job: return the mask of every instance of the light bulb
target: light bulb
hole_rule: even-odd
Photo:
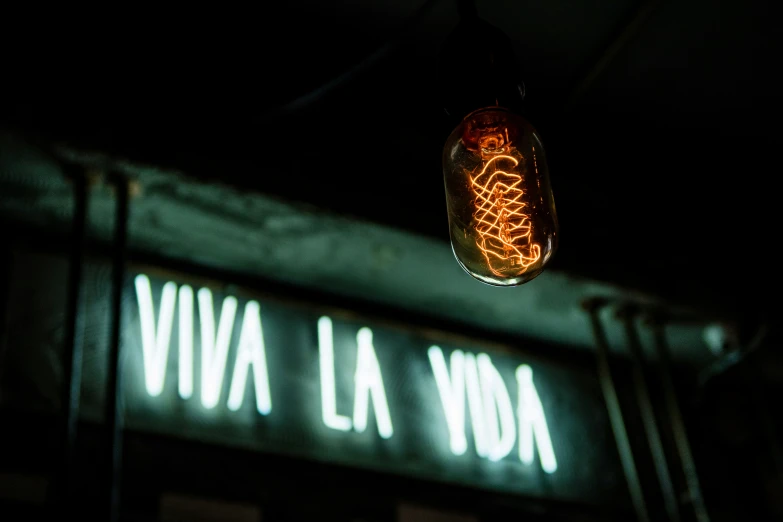
[[[524,118],[502,107],[488,107],[469,113],[454,130],[445,143],[443,154],[443,166],[450,234],[453,251],[460,265],[473,277],[485,283],[498,286],[516,286],[530,281],[542,272],[557,248],[558,224],[543,147],[536,131]]]

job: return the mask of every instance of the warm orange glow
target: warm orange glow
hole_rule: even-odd
[[[444,144],[442,162],[452,250],[461,267],[474,278],[486,284],[502,287],[518,286],[536,278],[551,260],[558,246],[558,222],[548,172],[545,153],[537,132],[524,118],[502,107],[485,107],[468,114],[454,129]]]
[[[504,275],[500,269],[510,265],[522,273],[539,260],[541,253],[540,245],[531,242],[532,226],[530,216],[523,211],[528,204],[523,200],[524,192],[519,186],[523,181],[522,176],[514,171],[519,163],[517,159],[509,155],[498,154],[493,156],[485,162],[480,172],[474,177],[469,173],[472,191],[475,195],[474,226],[478,234],[476,244],[483,254],[491,271],[496,275]],[[501,169],[505,165],[506,170]]]

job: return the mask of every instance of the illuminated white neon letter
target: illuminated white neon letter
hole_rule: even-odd
[[[224,298],[216,336],[215,331],[213,301],[211,291],[207,288],[202,288],[198,291],[199,313],[201,328],[201,395],[202,405],[208,409],[214,408],[219,402],[228,351],[234,322],[237,305],[236,297],[228,296]]]
[[[330,428],[341,431],[349,431],[351,427],[351,418],[336,414],[336,398],[334,368],[334,358],[332,325],[331,318],[324,316],[318,319],[318,335],[321,390],[322,418],[325,425]]]
[[[179,290],[179,358],[178,363],[179,373],[178,388],[180,397],[184,399],[189,399],[192,395],[193,389],[193,291],[191,287],[187,285],[182,285]]]
[[[372,400],[379,435],[386,440],[394,434],[380,368],[372,341],[372,331],[366,327],[362,327],[357,334],[357,365],[355,377],[355,393],[353,422],[356,432],[362,432],[366,429],[368,416],[369,401]]]
[[[453,455],[463,455],[467,449],[467,442],[465,432],[465,376],[464,353],[459,350],[452,351],[450,358],[450,376],[441,347],[431,346],[428,351],[429,358],[446,418],[450,436],[450,447]]]
[[[149,395],[153,397],[159,396],[163,390],[165,378],[171,332],[172,328],[177,286],[172,282],[167,282],[163,287],[158,322],[156,328],[154,309],[150,281],[146,275],[141,274],[136,276],[135,283],[141,328],[142,348],[145,386]]]
[[[515,372],[518,385],[519,401],[518,407],[519,427],[519,455],[522,462],[530,465],[534,459],[534,443],[538,450],[542,469],[548,473],[554,473],[557,469],[557,464],[542,404],[534,384],[532,369],[527,365],[520,365]]]
[[[249,301],[245,307],[242,327],[228,401],[228,408],[233,411],[237,411],[241,406],[243,400],[249,366],[253,365],[253,376],[255,387],[257,411],[265,416],[271,412],[271,400],[263,334],[260,313],[260,304],[255,301]]]
[[[481,353],[477,356],[484,406],[484,412],[486,420],[486,433],[488,441],[488,458],[493,461],[497,461],[505,457],[512,451],[516,438],[516,423],[510,397],[502,377],[487,354]]]
[[[473,436],[477,454],[481,457],[488,457],[490,453],[490,443],[485,428],[486,418],[485,414],[478,369],[475,356],[470,353],[465,353],[465,379]]]

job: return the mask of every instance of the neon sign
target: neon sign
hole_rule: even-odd
[[[263,417],[274,416],[281,405],[272,397],[270,383],[279,371],[268,364],[268,351],[286,349],[267,342],[264,333],[264,312],[258,300],[248,300],[242,308],[241,319],[237,318],[240,306],[235,296],[225,296],[217,308],[210,288],[200,288],[196,293],[190,285],[166,282],[155,297],[148,276],[140,273],[134,280],[138,317],[144,387],[149,398],[158,398],[164,392],[176,315],[177,345],[177,392],[182,401],[198,401],[205,410],[218,409],[224,385],[229,387],[225,407],[234,413],[242,408],[247,386],[251,380],[256,411]],[[547,473],[554,473],[558,467],[545,412],[535,384],[532,367],[523,363],[515,368],[515,392],[511,391],[489,354],[453,349],[448,356],[436,344],[426,350],[430,378],[436,386],[438,398],[422,396],[422,400],[437,400],[449,435],[448,446],[455,459],[469,453],[468,435],[472,434],[475,455],[492,462],[514,458],[525,465],[532,465],[537,451],[541,468]],[[349,434],[373,429],[381,440],[393,439],[398,421],[388,399],[383,367],[378,357],[378,345],[371,327],[361,326],[355,333],[356,350],[353,368],[341,363],[335,353],[335,338],[332,319],[325,314],[316,319],[321,421],[328,429]],[[353,405],[338,404],[336,377],[343,372],[351,372],[353,377]],[[200,379],[194,379],[196,347],[200,355]],[[199,396],[194,396],[194,382],[199,382]],[[345,408],[351,415],[337,413]]]

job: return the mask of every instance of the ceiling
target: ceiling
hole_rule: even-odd
[[[0,122],[30,134],[163,167],[180,169],[189,175],[316,206],[448,242],[440,157],[447,133],[434,67],[439,46],[459,20],[454,0],[384,0],[343,2],[302,0],[284,5],[166,12],[112,7],[102,13],[70,11],[47,17],[6,11],[0,44],[4,80]],[[541,132],[547,151],[561,228],[560,248],[553,261],[552,269],[632,288],[705,309],[718,309],[753,321],[776,304],[777,264],[771,254],[776,239],[776,154],[783,143],[779,126],[777,22],[770,3],[757,0],[689,0],[685,1],[587,0],[521,1],[477,0],[478,15],[505,32],[513,40],[526,82],[526,114]],[[480,74],[474,64],[464,63],[464,75]]]

